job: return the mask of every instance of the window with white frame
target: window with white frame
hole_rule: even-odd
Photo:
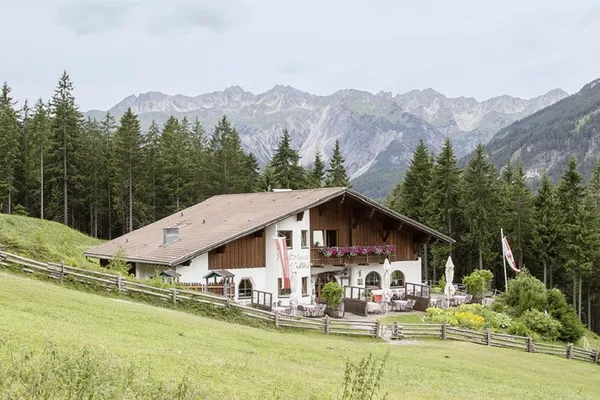
[[[377,272],[373,271],[369,273],[368,273],[365,279],[365,286],[368,287],[374,287],[381,288],[381,277]]]
[[[404,287],[405,278],[403,273],[399,270],[394,270],[391,275],[390,286],[392,288],[397,288]]]
[[[281,237],[285,237],[286,239],[286,244],[288,249],[294,248],[293,247],[293,231],[285,230],[287,231],[280,231],[282,230],[278,231],[278,236]]]

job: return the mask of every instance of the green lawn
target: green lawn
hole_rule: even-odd
[[[0,214],[0,245],[4,251],[43,261],[59,262],[63,261],[68,265],[82,267],[94,266],[83,257],[83,252],[101,243],[101,240],[89,237],[60,223],[21,216]]]
[[[45,379],[67,379],[80,385],[92,382],[106,394],[106,398],[141,398],[145,396],[118,397],[100,384],[102,376],[91,374],[89,379],[77,380],[70,378],[77,368],[88,368],[100,355],[108,360],[105,375],[126,382],[121,385],[143,389],[151,383],[142,384],[141,371],[149,371],[145,382],[166,382],[186,376],[188,386],[196,389],[200,399],[253,399],[266,398],[309,399],[340,398],[346,359],[357,362],[370,353],[379,358],[391,351],[382,384],[390,399],[437,399],[441,398],[484,399],[600,399],[600,366],[554,357],[456,342],[428,341],[396,345],[370,340],[355,340],[319,334],[303,334],[246,327],[184,313],[67,289],[58,285],[0,271],[0,398],[11,398],[22,382],[27,382],[27,375],[9,378],[6,369],[26,352],[33,351],[34,357],[23,358],[25,364],[32,362],[51,341],[59,354],[79,354],[82,347],[92,350],[83,363],[65,357],[64,378],[61,373],[50,374]],[[116,365],[126,367],[132,363],[136,368],[120,370],[120,375],[107,368]],[[53,371],[62,371],[56,365]]]

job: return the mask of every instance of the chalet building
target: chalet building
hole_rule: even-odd
[[[405,282],[421,283],[421,261],[418,257],[420,246],[431,241],[453,243],[452,239],[422,224],[397,213],[348,188],[322,188],[307,190],[286,190],[258,193],[219,195],[96,247],[84,254],[89,257],[99,259],[103,265],[118,254],[128,262],[138,278],[145,278],[167,271],[185,285],[232,296],[241,301],[251,298],[253,290],[271,293],[273,302],[280,300],[285,304],[290,295],[290,275],[293,279],[299,304],[308,304],[319,298],[324,284],[334,280],[345,286],[367,287],[375,293],[381,288],[384,261],[387,257],[391,264],[391,287],[403,287]]]

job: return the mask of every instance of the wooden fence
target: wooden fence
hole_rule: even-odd
[[[492,332],[489,328],[483,332],[454,327],[446,324],[403,324],[393,323],[391,337],[394,340],[406,338],[432,338],[446,340],[453,340],[469,342],[483,345],[521,350],[533,353],[538,353],[562,356],[567,358],[596,363],[599,361],[599,354],[598,350],[587,350],[573,346],[573,344],[561,345],[538,342],[533,341],[533,337],[518,336]]]
[[[8,267],[15,266],[25,272],[38,274],[55,279],[62,283],[66,280],[87,284],[92,284],[113,292],[125,295],[132,293],[139,293],[155,297],[174,304],[182,302],[196,302],[221,307],[235,308],[248,317],[272,323],[278,328],[285,328],[320,331],[326,334],[353,335],[398,340],[406,338],[427,338],[464,341],[489,346],[518,349],[530,352],[562,356],[571,359],[598,363],[599,355],[597,350],[592,351],[575,347],[571,344],[565,346],[534,342],[532,338],[495,333],[489,330],[482,332],[459,328],[444,324],[399,324],[387,325],[377,321],[362,319],[332,319],[327,316],[323,318],[313,318],[287,315],[238,304],[226,297],[205,293],[174,288],[161,288],[131,281],[119,275],[72,267],[62,264],[40,262],[16,255],[0,251],[0,266]]]

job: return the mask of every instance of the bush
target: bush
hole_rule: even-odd
[[[323,287],[322,294],[326,301],[328,307],[334,310],[337,310],[341,304],[344,293],[344,290],[342,286],[336,282],[329,282]]]
[[[531,275],[527,271],[523,271],[514,279],[509,281],[508,292],[504,293],[500,296],[500,301],[509,307],[509,313],[516,317],[521,316],[525,311],[533,309],[540,310],[546,310],[546,291],[545,284]]]
[[[525,312],[519,319],[529,330],[538,334],[542,338],[549,341],[556,341],[559,337],[562,326],[560,322],[556,320],[550,315],[534,309]]]
[[[507,330],[507,334],[527,337],[531,336],[535,340],[539,340],[539,335],[529,329],[522,321],[518,320],[513,320]]]
[[[467,288],[467,292],[475,297],[479,298],[483,298],[484,294],[489,291],[491,286],[491,282],[493,278],[493,273],[488,270],[481,269],[473,272],[469,275],[463,277],[462,282]]]
[[[485,307],[482,311],[482,315],[486,322],[486,326],[496,332],[506,330],[511,324],[513,322],[511,317],[503,313],[499,313],[490,308]]]
[[[485,319],[481,316],[468,311],[459,311],[455,313],[455,317],[457,321],[457,325],[466,328],[470,329],[479,330],[483,327],[485,323]]]
[[[547,304],[548,312],[557,320],[561,323],[561,327],[560,331],[559,340],[570,343],[576,343],[582,338],[585,333],[585,329],[579,320],[574,309],[569,305],[568,305],[564,296],[558,289],[553,289],[548,291],[547,296]]]

